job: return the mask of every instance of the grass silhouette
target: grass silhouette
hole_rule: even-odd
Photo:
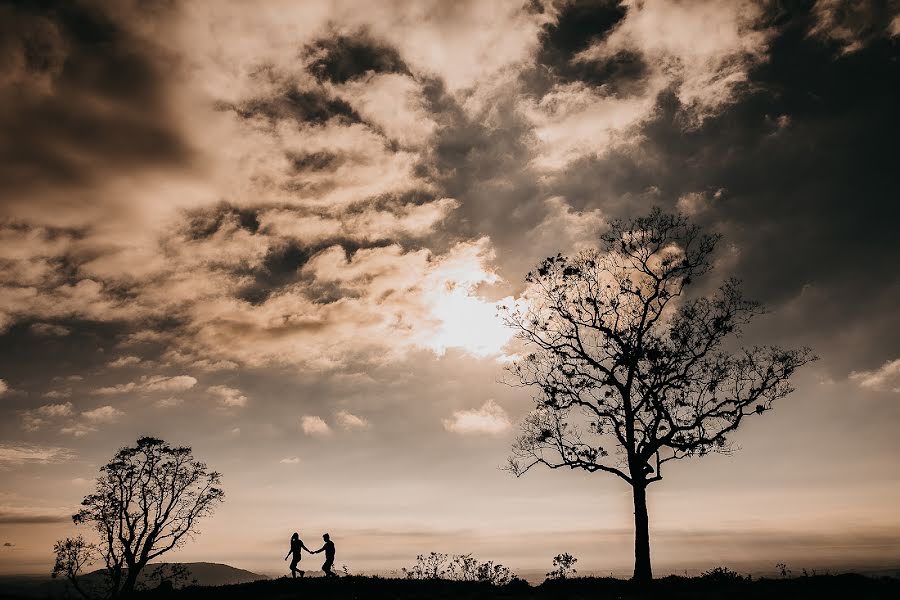
[[[215,587],[189,587],[174,591],[152,591],[141,593],[139,597],[173,597],[182,600],[238,600],[251,599],[286,600],[301,597],[341,600],[369,599],[500,600],[588,599],[643,600],[657,599],[676,600],[750,600],[848,598],[867,600],[900,598],[900,580],[891,578],[873,578],[852,574],[773,579],[757,579],[709,576],[691,578],[671,576],[644,583],[612,578],[576,578],[548,580],[535,587],[519,579],[500,587],[482,582],[438,580],[418,580],[352,576],[335,579],[318,578],[298,580],[286,578]]]

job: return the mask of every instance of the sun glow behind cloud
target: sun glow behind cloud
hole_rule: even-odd
[[[499,305],[514,302],[511,297],[496,302],[488,300],[479,294],[479,287],[500,283],[500,278],[490,269],[489,262],[493,255],[485,238],[466,247],[457,255],[448,260],[426,281],[427,289],[423,299],[430,307],[431,316],[438,322],[435,334],[427,340],[425,346],[442,356],[449,348],[458,348],[476,357],[499,356],[513,335],[512,330],[505,326],[498,312]]]

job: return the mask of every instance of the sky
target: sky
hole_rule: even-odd
[[[500,469],[532,400],[527,390],[506,385],[504,370],[518,350],[496,307],[523,300],[526,273],[544,257],[594,247],[610,221],[664,208],[722,235],[713,277],[734,277],[769,310],[746,331],[744,342],[812,347],[821,359],[795,376],[796,392],[736,433],[737,454],[679,462],[650,491],[651,542],[656,574],[725,565],[736,569],[881,568],[900,566],[900,310],[896,143],[900,136],[900,5],[895,1],[480,1],[253,2],[50,0],[0,5],[0,574],[50,572],[54,540],[79,532],[70,519],[103,463],[144,433],[185,445],[222,475],[227,500],[171,560],[219,562],[279,575],[292,531],[314,548],[325,530],[337,542],[337,562],[355,572],[395,572],[426,552],[473,553],[520,571],[550,570],[553,555],[570,551],[582,572],[629,574],[632,561],[631,494],[621,480],[601,474],[535,470],[518,479]]]

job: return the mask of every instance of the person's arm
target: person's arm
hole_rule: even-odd
[[[325,546],[324,546],[318,550],[314,551],[311,551],[311,553],[318,553],[322,552],[325,548]]]
[[[291,550],[289,550],[289,551],[285,557],[284,560],[286,561],[291,554]]]
[[[312,551],[301,542],[301,549],[305,549],[308,553],[313,553]]]

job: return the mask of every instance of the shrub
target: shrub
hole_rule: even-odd
[[[402,571],[407,579],[442,579],[456,581],[467,581],[487,583],[499,586],[505,585],[517,579],[516,575],[509,569],[501,564],[491,561],[481,562],[470,554],[449,556],[443,553],[432,552],[427,555],[417,555],[416,564],[409,568],[403,568]]]
[[[568,553],[562,553],[553,558],[553,567],[556,568],[545,575],[549,579],[566,579],[578,573],[574,566],[578,559]]]
[[[726,567],[716,567],[701,574],[701,579],[714,582],[726,582],[749,581],[750,577],[744,577],[738,573],[729,569]]]

